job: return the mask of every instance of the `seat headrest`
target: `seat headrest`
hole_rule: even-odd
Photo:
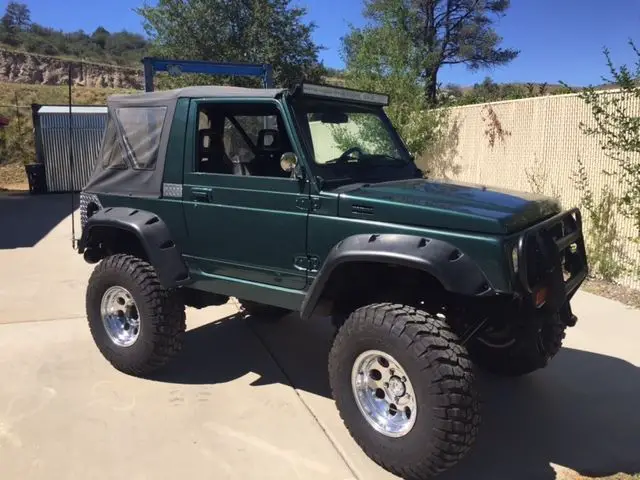
[[[223,148],[222,136],[216,131],[211,129],[203,129],[198,132],[199,138],[199,148],[201,152],[206,153],[212,150]]]
[[[263,129],[258,132],[257,147],[258,149],[264,151],[276,151],[280,148],[279,141],[279,134],[278,130],[272,129]]]

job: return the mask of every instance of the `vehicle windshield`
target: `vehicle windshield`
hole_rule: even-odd
[[[393,180],[412,176],[415,171],[415,166],[409,154],[383,111],[380,107],[346,103],[338,101],[302,98],[296,100],[293,105],[297,122],[312,160],[314,173],[329,182],[340,183]]]

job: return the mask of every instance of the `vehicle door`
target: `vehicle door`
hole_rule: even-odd
[[[292,139],[290,121],[279,102],[273,99],[241,100],[221,99],[217,100],[193,100],[189,113],[184,180],[184,208],[189,238],[185,253],[190,263],[197,266],[204,274],[236,280],[275,285],[289,289],[305,289],[307,282],[306,239],[309,199],[308,183],[281,169],[280,160],[283,153],[294,152],[300,159],[299,146]]]

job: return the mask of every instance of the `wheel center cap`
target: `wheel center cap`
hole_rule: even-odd
[[[406,391],[404,384],[400,378],[394,375],[389,381],[389,390],[394,396],[399,397],[403,396]]]

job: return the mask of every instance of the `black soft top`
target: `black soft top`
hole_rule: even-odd
[[[196,86],[178,89],[126,95],[114,95],[107,98],[108,116],[107,125],[94,170],[84,189],[85,192],[121,194],[144,197],[161,197],[162,185],[167,145],[176,106],[179,98],[213,98],[218,97],[241,98],[275,98],[282,93],[284,89],[266,89],[218,86]]]

